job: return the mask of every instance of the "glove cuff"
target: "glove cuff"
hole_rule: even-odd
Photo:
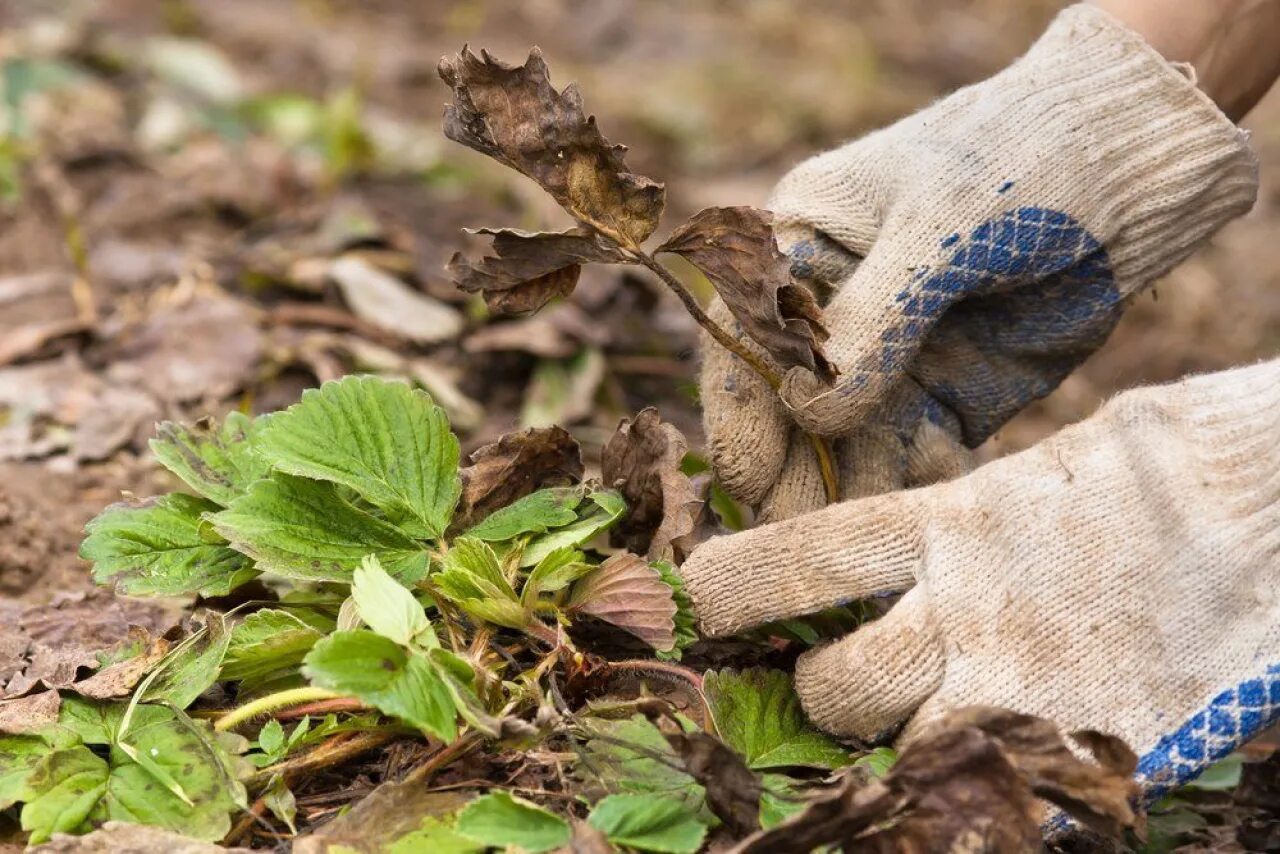
[[[1064,10],[1026,55],[997,78],[1008,75],[1012,94],[1000,101],[1008,109],[1021,97],[1041,105],[1018,113],[1032,122],[1025,129],[1029,143],[1052,151],[1068,140],[1079,160],[1074,166],[1069,151],[1056,166],[1057,181],[1034,189],[1050,205],[1059,196],[1063,211],[1089,211],[1087,227],[1107,249],[1120,289],[1129,293],[1170,270],[1224,223],[1248,211],[1256,201],[1258,164],[1247,137],[1196,84],[1191,66],[1169,62],[1136,33],[1102,10],[1082,3]]]

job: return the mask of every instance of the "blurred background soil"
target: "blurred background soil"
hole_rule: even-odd
[[[564,423],[591,453],[624,415],[653,402],[699,446],[694,329],[679,307],[650,281],[612,270],[590,271],[574,298],[532,319],[493,318],[449,283],[442,268],[454,251],[480,248],[461,233],[462,226],[562,227],[565,216],[530,183],[443,139],[439,127],[446,90],[435,74],[437,60],[467,43],[519,62],[532,44],[541,45],[559,85],[575,80],[610,140],[629,144],[632,169],[668,183],[667,227],[706,204],[763,204],[772,183],[801,158],[886,123],[961,85],[984,79],[1023,51],[1062,4],[1035,0],[483,0],[367,0],[5,0],[0,12],[0,595],[36,602],[89,584],[74,554],[84,520],[128,489],[145,496],[166,486],[148,462],[145,439],[157,419],[286,406],[303,388],[356,369],[403,376],[427,388],[445,405],[469,448],[522,424]],[[1108,344],[1060,388],[1000,432],[983,451],[990,457],[1022,448],[1087,414],[1117,390],[1276,355],[1280,348],[1280,89],[1246,120],[1262,162],[1263,189],[1256,208],[1137,301]]]

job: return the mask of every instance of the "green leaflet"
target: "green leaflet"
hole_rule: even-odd
[[[408,589],[386,573],[374,555],[368,555],[354,573],[351,594],[361,619],[375,632],[406,647],[418,643],[428,648],[438,645],[438,640],[422,606]]]
[[[253,558],[261,569],[299,580],[350,582],[353,572],[367,554],[374,553],[386,569],[397,577],[411,582],[425,575],[427,558],[421,546],[399,528],[360,509],[342,498],[332,484],[276,473],[271,478],[260,480],[225,510],[208,517],[214,528],[238,550]]]
[[[42,732],[18,735],[0,735],[0,809],[4,809],[26,798],[27,780],[31,773],[48,753],[59,747],[73,745],[76,740],[73,735],[54,729]]]
[[[261,431],[256,446],[276,470],[346,486],[396,519],[413,537],[438,538],[447,528],[460,492],[458,469],[459,448],[444,413],[426,394],[399,383],[368,376],[350,376],[304,393],[300,402],[271,418]]]
[[[850,764],[848,753],[834,740],[812,727],[805,717],[789,675],[782,671],[758,667],[737,672],[731,670],[709,671],[704,676],[704,690],[715,721],[717,731],[724,742],[745,758],[749,766],[755,770],[793,766],[831,769]]]
[[[127,703],[93,703],[69,697],[56,728],[62,746],[47,750],[38,766],[30,773],[20,799],[25,802],[21,815],[23,828],[31,832],[32,844],[45,840],[54,832],[84,832],[91,823],[114,820],[151,824],[208,842],[220,839],[230,828],[230,813],[245,807],[245,789],[229,774],[230,757],[199,725],[167,707],[151,705],[134,706],[129,727],[123,735],[117,735]],[[80,730],[86,735],[85,743],[111,745],[106,759],[77,742]]]
[[[202,522],[202,514],[219,509],[209,501],[180,493],[174,493],[137,504],[117,503],[107,508],[86,526],[87,536],[80,547],[80,557],[93,562],[94,580],[103,584],[114,582],[122,592],[132,595],[172,596],[195,593],[207,596],[224,595],[257,575],[250,560],[210,534]]]
[[[635,794],[609,795],[597,803],[588,817],[588,822],[606,835],[611,843],[629,848],[666,854],[692,854],[699,849],[708,829],[681,800]]]
[[[387,854],[426,854],[481,854],[488,848],[484,844],[473,841],[457,832],[452,817],[441,818],[434,816],[428,816],[423,818],[418,828],[398,838],[384,849]]]
[[[388,638],[367,630],[335,632],[317,643],[304,660],[304,674],[315,685],[354,696],[385,713],[398,718],[446,742],[451,742],[456,735],[457,712],[449,690],[424,654],[408,651]]]
[[[292,611],[276,609],[265,609],[250,614],[232,630],[220,677],[229,681],[259,681],[268,676],[291,670],[301,663],[305,655],[324,634],[334,628],[332,620],[320,620],[318,615],[311,615],[311,622],[306,621]]]
[[[206,616],[205,628],[185,641],[171,652],[160,664],[142,695],[143,702],[165,702],[179,709],[185,709],[216,681],[231,638],[221,614],[210,612]]]
[[[583,545],[618,522],[626,510],[625,500],[615,491],[600,491],[590,494],[590,503],[585,511],[579,508],[581,516],[576,522],[533,538],[523,552],[520,562],[521,567],[536,565],[551,552],[561,548]]]
[[[45,842],[55,833],[72,833],[86,831],[91,814],[98,809],[106,792],[110,770],[107,762],[82,745],[48,753],[30,776],[21,817],[22,828],[31,834],[29,841],[33,845]]]
[[[865,767],[873,777],[882,777],[888,773],[897,760],[897,753],[894,749],[886,747],[876,747],[869,752],[857,758],[852,764],[859,767]]]
[[[510,540],[522,534],[543,532],[572,523],[577,519],[576,509],[583,499],[582,487],[559,487],[539,490],[495,511],[466,532],[467,536],[491,542]]]
[[[559,591],[597,567],[587,562],[584,553],[574,547],[566,547],[549,553],[530,572],[521,591],[521,603],[527,609],[532,609],[541,594]]]
[[[557,848],[567,844],[571,836],[570,827],[564,819],[530,802],[514,797],[505,791],[495,790],[471,802],[459,814],[455,829],[461,835],[484,845],[499,848],[513,846],[533,854]]]
[[[673,798],[695,813],[702,811],[705,800],[705,789],[680,768],[680,761],[660,730],[641,715],[637,714],[626,720],[584,718],[587,738],[583,746],[584,757],[574,773],[593,775],[607,791],[615,793],[632,793]]]
[[[519,629],[527,624],[528,618],[510,583],[505,577],[495,552],[486,542],[469,537],[461,537],[455,541],[443,560],[443,568],[431,577],[437,588],[456,605],[477,618],[502,626]]]
[[[195,492],[221,506],[225,506],[248,489],[250,484],[269,473],[270,465],[254,450],[253,441],[266,419],[253,419],[237,411],[228,413],[221,425],[206,417],[190,426],[174,422],[164,422],[157,426],[157,437],[150,441],[150,446],[158,461],[184,481]]]

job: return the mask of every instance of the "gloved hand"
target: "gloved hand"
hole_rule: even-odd
[[[829,300],[824,312],[831,335],[825,351],[842,372],[835,388],[824,388],[805,370],[788,374],[780,402],[744,364],[715,345],[707,345],[702,387],[708,445],[719,476],[731,494],[751,505],[765,504],[765,518],[784,518],[823,506],[822,488],[811,450],[792,433],[792,419],[810,431],[838,439],[846,497],[872,494],[952,476],[969,468],[968,453],[1031,401],[1045,395],[1109,336],[1129,296],[1170,269],[1224,223],[1249,209],[1256,196],[1256,163],[1244,136],[1190,80],[1188,71],[1167,62],[1135,34],[1098,9],[1079,5],[1064,11],[1024,57],[986,82],[963,89],[897,124],[803,163],[781,181],[771,200],[782,249],[792,256],[794,273]]]
[[[907,591],[884,617],[829,645],[805,652],[796,666],[796,687],[807,713],[819,726],[841,735],[877,741],[906,721],[905,739],[952,708],[973,704],[1000,706],[1053,719],[1065,730],[1094,729],[1120,736],[1139,754],[1141,780],[1154,796],[1185,781],[1280,716],[1280,360],[1131,392],[1111,400],[1094,416],[1021,453],[995,461],[949,483],[837,504],[814,513],[706,542],[684,564],[681,571],[704,633],[717,636],[870,596]]]

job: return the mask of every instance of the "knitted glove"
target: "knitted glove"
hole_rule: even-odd
[[[906,739],[950,709],[971,704],[995,705],[1050,718],[1067,730],[1094,729],[1122,736],[1140,755],[1139,775],[1153,796],[1185,781],[1280,716],[1280,360],[1121,394],[1092,417],[1024,452],[990,463],[957,480],[915,490],[861,499],[705,543],[681,568],[704,633],[721,635],[860,598],[908,590],[883,618],[832,644],[804,653],[796,666],[796,688],[815,723],[838,734],[876,741],[906,721]]]
[[[834,388],[823,387],[805,370],[788,374],[780,403],[738,359],[710,345],[702,378],[708,445],[726,489],[748,504],[767,503],[767,515],[778,519],[822,506],[822,486],[804,442],[791,440],[792,418],[810,432],[844,439],[845,495],[856,496],[937,480],[968,468],[966,447],[976,447],[1029,402],[1045,395],[1108,337],[1130,295],[1173,267],[1225,222],[1249,209],[1256,196],[1256,163],[1244,136],[1195,85],[1187,69],[1170,64],[1135,34],[1098,9],[1081,5],[1064,11],[1022,59],[986,82],[959,91],[914,116],[800,165],[780,182],[770,203],[796,275],[830,298],[824,313],[832,335],[825,352],[843,372]]]

